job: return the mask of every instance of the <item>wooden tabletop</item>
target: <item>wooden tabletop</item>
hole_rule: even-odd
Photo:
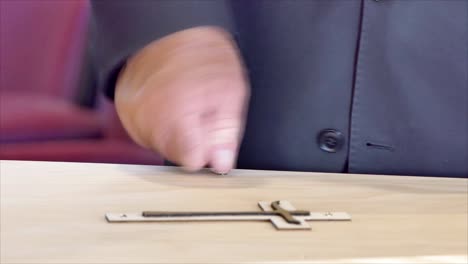
[[[148,166],[104,164],[0,161],[1,198],[1,263],[244,263],[407,263],[468,263],[468,179],[311,173],[237,170],[226,176],[219,176],[204,172],[187,175],[176,168]],[[288,200],[298,208],[314,211],[345,211],[353,217],[351,222],[310,222],[312,229],[305,231],[277,231],[269,222],[199,222],[165,223],[126,223],[114,224],[106,222],[104,215],[109,212],[138,212],[146,210],[207,211],[236,211],[257,210],[257,201]]]

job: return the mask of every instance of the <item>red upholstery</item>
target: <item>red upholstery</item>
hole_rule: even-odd
[[[57,140],[61,139],[97,137],[102,135],[102,129],[98,119],[93,111],[82,109],[61,98],[55,98],[50,96],[31,94],[33,95],[9,93],[2,92],[0,100],[0,143],[13,143],[29,141]]]
[[[87,28],[90,13],[88,1],[25,0],[17,1],[2,1],[0,3],[0,58],[1,64],[0,77],[0,87],[2,91],[37,93],[63,97],[70,99],[75,93],[81,58],[83,53]]]
[[[106,163],[118,163],[141,164],[160,165],[163,163],[162,159],[151,151],[135,147],[134,142],[104,139],[83,139],[81,140],[69,140],[45,142],[37,142],[18,144],[5,144],[0,147],[0,156],[4,157],[1,159],[24,160],[55,161],[99,162]]]
[[[42,0],[2,1],[0,3],[0,155],[0,159],[35,160],[153,164],[162,164],[161,158],[131,142],[120,124],[112,104],[102,101],[97,109],[85,109],[73,104],[73,96],[77,94],[79,70],[81,69],[81,59],[84,54],[86,30],[89,17],[89,3],[85,0],[64,1]]]

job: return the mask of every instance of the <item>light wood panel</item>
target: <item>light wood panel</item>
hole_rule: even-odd
[[[220,263],[224,262],[267,263],[325,263],[406,263],[466,263],[468,252],[468,179],[306,173],[238,170],[226,176],[211,175],[207,172],[187,174],[173,168],[129,165],[0,161],[1,208],[1,263]],[[103,215],[108,212],[136,212],[148,210],[181,211],[257,210],[257,201],[289,200],[297,208],[320,212],[327,211],[345,211],[352,216],[352,222],[310,222],[312,229],[308,231],[278,231],[268,222],[142,223],[108,224]]]

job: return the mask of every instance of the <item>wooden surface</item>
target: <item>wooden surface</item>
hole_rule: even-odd
[[[304,173],[237,170],[226,176],[213,175],[209,173],[185,174],[176,169],[161,167],[126,165],[30,162],[0,161],[1,201],[1,263],[172,263],[225,263],[277,263],[464,263],[468,262],[468,179]],[[108,212],[136,212],[148,210],[202,211],[226,209],[235,210],[257,210],[257,202],[262,200],[271,201],[280,199],[289,200],[296,208],[314,211],[344,211],[351,214],[352,222],[310,222],[312,229],[308,231],[278,231],[268,222],[142,223],[109,224],[103,216]]]

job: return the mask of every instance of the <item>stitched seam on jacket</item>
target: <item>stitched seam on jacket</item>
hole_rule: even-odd
[[[365,0],[362,1],[361,24],[361,28],[358,51],[356,67],[354,88],[352,100],[350,127],[351,127],[349,135],[349,159],[348,172],[355,170],[358,164],[356,155],[359,155],[357,149],[359,146],[359,136],[360,134],[359,125],[357,121],[359,119],[360,103],[359,98],[360,94],[363,75],[363,66],[365,58],[365,49],[367,42],[367,24],[368,22],[366,18],[366,5]]]

